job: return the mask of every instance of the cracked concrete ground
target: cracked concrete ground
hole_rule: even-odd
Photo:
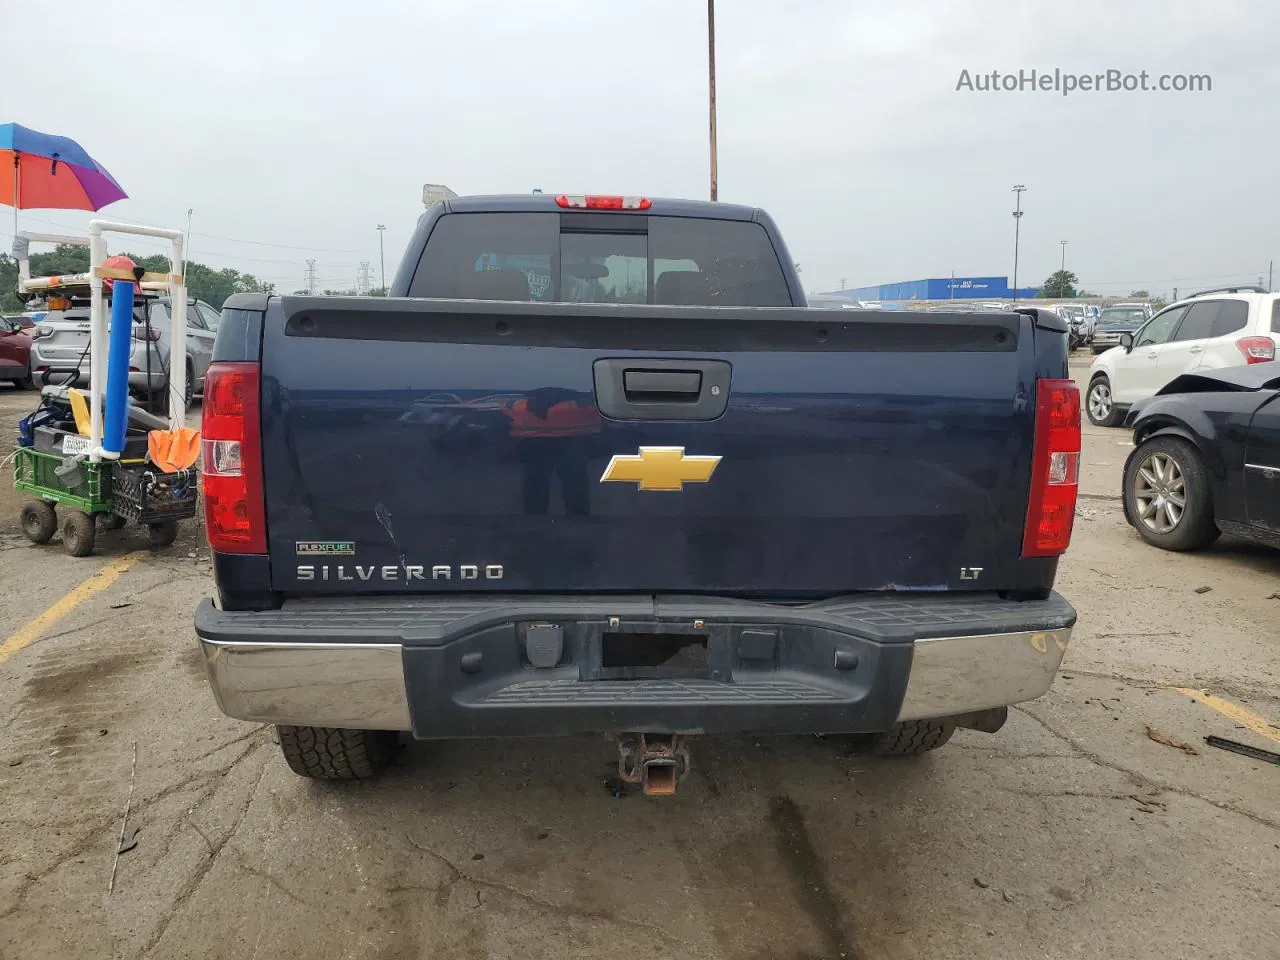
[[[1015,709],[998,735],[961,731],[948,746],[915,762],[846,757],[837,744],[811,739],[730,738],[697,743],[692,776],[671,801],[613,796],[605,786],[613,758],[605,741],[410,745],[382,782],[328,787],[293,776],[266,729],[222,718],[207,691],[190,629],[192,609],[209,588],[204,549],[194,534],[138,563],[0,667],[0,958],[583,958],[639,951],[653,958],[885,958],[1280,958],[1280,768],[1205,746],[1208,733],[1280,749],[1175,687],[1202,688],[1273,722],[1279,721],[1280,554],[1225,540],[1198,557],[1148,549],[1123,523],[1115,493],[1128,435],[1086,427],[1084,489],[1075,539],[1058,584],[1081,614],[1062,676],[1049,695]],[[17,498],[0,486],[0,641],[111,559],[139,546],[126,532],[105,536],[96,557],[73,561],[55,547],[33,548],[16,534]],[[107,894],[137,744],[130,824],[140,830]],[[27,399],[0,388],[0,442],[7,443]],[[1150,740],[1146,729],[1193,752]]]

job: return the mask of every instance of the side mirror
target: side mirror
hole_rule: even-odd
[[[1132,352],[1134,342],[1132,333],[1125,332],[1120,335],[1120,345],[1124,348],[1126,352]]]

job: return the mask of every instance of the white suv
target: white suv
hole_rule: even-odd
[[[1117,426],[1133,403],[1152,396],[1176,377],[1189,372],[1275,361],[1280,340],[1280,295],[1252,287],[1207,291],[1178,302],[1157,313],[1132,334],[1123,334],[1121,345],[1105,351],[1092,362],[1085,406],[1090,423],[1100,426]]]

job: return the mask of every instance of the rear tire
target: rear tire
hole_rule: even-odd
[[[899,722],[883,734],[861,735],[855,739],[855,752],[884,756],[916,756],[941,747],[950,740],[956,728],[954,723],[945,720],[924,719]]]
[[[389,764],[398,740],[396,732],[276,725],[280,746],[289,767],[299,776],[328,780],[353,780],[373,778],[382,773]]]
[[[68,554],[74,557],[85,557],[93,552],[96,534],[95,517],[78,510],[72,510],[65,514],[62,523],[62,533],[64,548]]]
[[[148,532],[150,547],[159,548],[170,546],[176,540],[178,533],[177,522],[171,519],[148,524]]]
[[[20,514],[20,521],[23,533],[33,543],[44,544],[51,540],[57,530],[57,518],[54,506],[46,501],[33,500],[23,504]]]
[[[22,390],[31,390],[35,388],[36,384],[34,375],[29,372],[25,377],[14,379],[12,382],[17,389]]]

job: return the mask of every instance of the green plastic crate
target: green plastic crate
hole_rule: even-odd
[[[86,461],[78,465],[79,483],[67,483],[54,472],[67,458],[57,455],[42,453],[26,447],[20,447],[15,451],[14,466],[14,487],[41,499],[72,506],[87,513],[105,513],[111,511],[112,485],[112,472],[110,463],[93,464]]]

